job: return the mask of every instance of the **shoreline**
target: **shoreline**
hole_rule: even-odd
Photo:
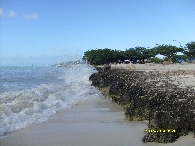
[[[130,143],[140,143],[141,136],[139,135],[144,135],[144,128],[146,128],[146,122],[134,123],[129,123],[125,118],[123,109],[115,103],[110,100],[101,97],[101,98],[90,101],[86,103],[84,102],[77,105],[67,110],[64,110],[53,116],[47,121],[34,126],[29,127],[10,133],[7,138],[0,141],[0,146],[33,146],[37,145],[44,146],[52,146],[56,145],[61,146],[67,145],[68,146],[73,146],[77,145],[84,146],[93,144],[95,146],[110,145],[114,146],[123,145],[127,145]],[[129,138],[131,132],[140,137]]]
[[[0,146],[33,146],[37,145],[44,146],[52,146],[56,145],[61,146],[76,146],[74,145],[84,146],[88,145],[99,146],[105,145],[112,146],[130,146],[148,146],[146,145],[155,146],[162,146],[165,144],[155,143],[145,143],[141,142],[141,138],[145,135],[144,130],[147,126],[147,121],[134,122],[130,122],[126,120],[124,115],[124,111],[121,107],[114,103],[109,99],[101,98],[85,103],[81,103],[75,106],[70,109],[62,111],[55,115],[51,117],[51,119],[47,121],[34,126],[33,126],[16,131],[7,135],[8,137],[5,139],[0,141]],[[184,137],[183,136],[177,141],[173,143],[167,144],[167,146],[172,146],[183,145],[194,146],[193,133],[189,133],[189,135]]]
[[[144,146],[148,145],[153,146],[157,145],[159,146],[164,145],[163,143],[149,142],[143,143],[142,140],[143,136],[146,135],[145,129],[148,129],[148,120],[140,121],[128,121],[125,117],[124,113],[124,109],[118,105],[107,98],[106,99],[101,96],[98,99],[90,100],[86,102],[82,102],[74,106],[69,109],[63,110],[59,112],[55,115],[51,117],[48,121],[29,127],[7,134],[8,137],[6,139],[0,140],[0,146],[32,146],[36,145],[45,146],[52,146],[54,145],[65,146],[63,145],[72,146],[78,145],[83,146],[89,145],[100,146],[105,145],[120,146],[118,145],[125,146]],[[180,136],[176,142],[165,144],[169,146],[184,145],[194,146],[195,144],[194,133],[189,131],[187,136]],[[188,79],[188,81],[191,81],[191,77],[183,79]],[[142,71],[135,71],[139,73],[142,73]],[[181,80],[182,84],[185,81]]]

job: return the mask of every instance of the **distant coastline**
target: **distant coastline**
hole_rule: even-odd
[[[72,65],[82,64],[86,64],[88,62],[85,60],[75,60],[77,61],[72,61],[64,62],[57,64],[51,65],[51,67],[64,67]]]

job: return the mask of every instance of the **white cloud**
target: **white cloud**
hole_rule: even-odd
[[[3,15],[3,10],[4,9],[0,8],[0,17],[4,16]]]
[[[27,20],[31,20],[39,18],[38,17],[38,16],[35,12],[31,14],[28,14],[24,15],[24,18]]]
[[[10,10],[4,14],[4,12],[2,8],[0,8],[0,17],[10,17],[11,18],[19,16],[12,10]]]
[[[17,15],[13,10],[9,10],[8,13],[8,17],[13,18],[11,17],[16,17]]]

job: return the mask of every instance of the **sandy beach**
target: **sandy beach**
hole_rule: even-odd
[[[0,146],[34,146],[38,145],[43,146],[105,146],[144,146],[148,145],[153,146],[158,145],[160,146],[165,144],[159,143],[151,142],[143,143],[142,139],[146,133],[143,131],[147,128],[148,120],[137,122],[130,122],[125,118],[124,114],[124,110],[118,105],[107,98],[105,99],[103,96],[96,99],[90,100],[86,102],[82,102],[68,109],[62,111],[53,116],[47,121],[34,126],[29,127],[7,134],[7,138],[0,140]],[[164,71],[173,70],[195,70],[195,64],[189,64],[185,65],[177,64],[172,64],[167,66],[163,66],[159,64],[155,64],[149,68],[145,64],[139,65],[139,64],[134,66],[136,70],[143,70],[147,71],[152,70]],[[181,136],[176,142],[167,144],[165,145],[172,146],[180,145],[187,146],[195,146],[195,139],[193,133],[189,132],[188,136]],[[193,74],[186,77],[182,75],[175,77],[172,77],[176,79],[175,83],[177,81],[181,81],[183,86],[188,85],[194,85],[195,78]],[[123,64],[116,67],[123,67],[127,66]]]
[[[185,63],[177,63],[166,65],[165,66],[161,64],[152,63],[140,64],[115,64],[117,65],[112,64],[111,67],[114,68],[130,69],[134,70],[153,71],[166,71],[181,70],[195,70],[195,64],[189,63],[183,62]]]
[[[147,121],[135,122],[128,122],[125,118],[123,109],[109,99],[99,98],[98,100],[78,104],[70,109],[59,112],[57,115],[51,117],[51,119],[47,121],[37,125],[16,131],[10,134],[8,134],[6,139],[0,141],[0,146],[33,146],[37,145],[44,146],[101,146],[145,146],[149,145],[153,146],[158,145],[160,146],[165,144],[149,143],[143,143],[141,140],[144,135],[145,135],[144,130],[147,126]],[[187,136],[183,136],[179,138],[177,142],[166,144],[169,146],[183,145],[184,146],[194,146],[195,142],[194,140],[193,133],[189,133]]]

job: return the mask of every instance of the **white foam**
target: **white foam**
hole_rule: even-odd
[[[53,84],[47,85],[45,84],[38,87],[39,88],[28,89],[20,91],[6,92],[0,94],[0,139],[3,139],[7,133],[39,123],[48,120],[50,116],[63,109],[69,108],[74,105],[80,102],[91,100],[97,98],[101,95],[100,92],[90,85],[89,77],[92,73],[96,72],[90,66],[87,65],[73,66],[68,69],[64,72],[64,76],[59,77],[64,79],[66,83],[59,85],[51,85]]]

